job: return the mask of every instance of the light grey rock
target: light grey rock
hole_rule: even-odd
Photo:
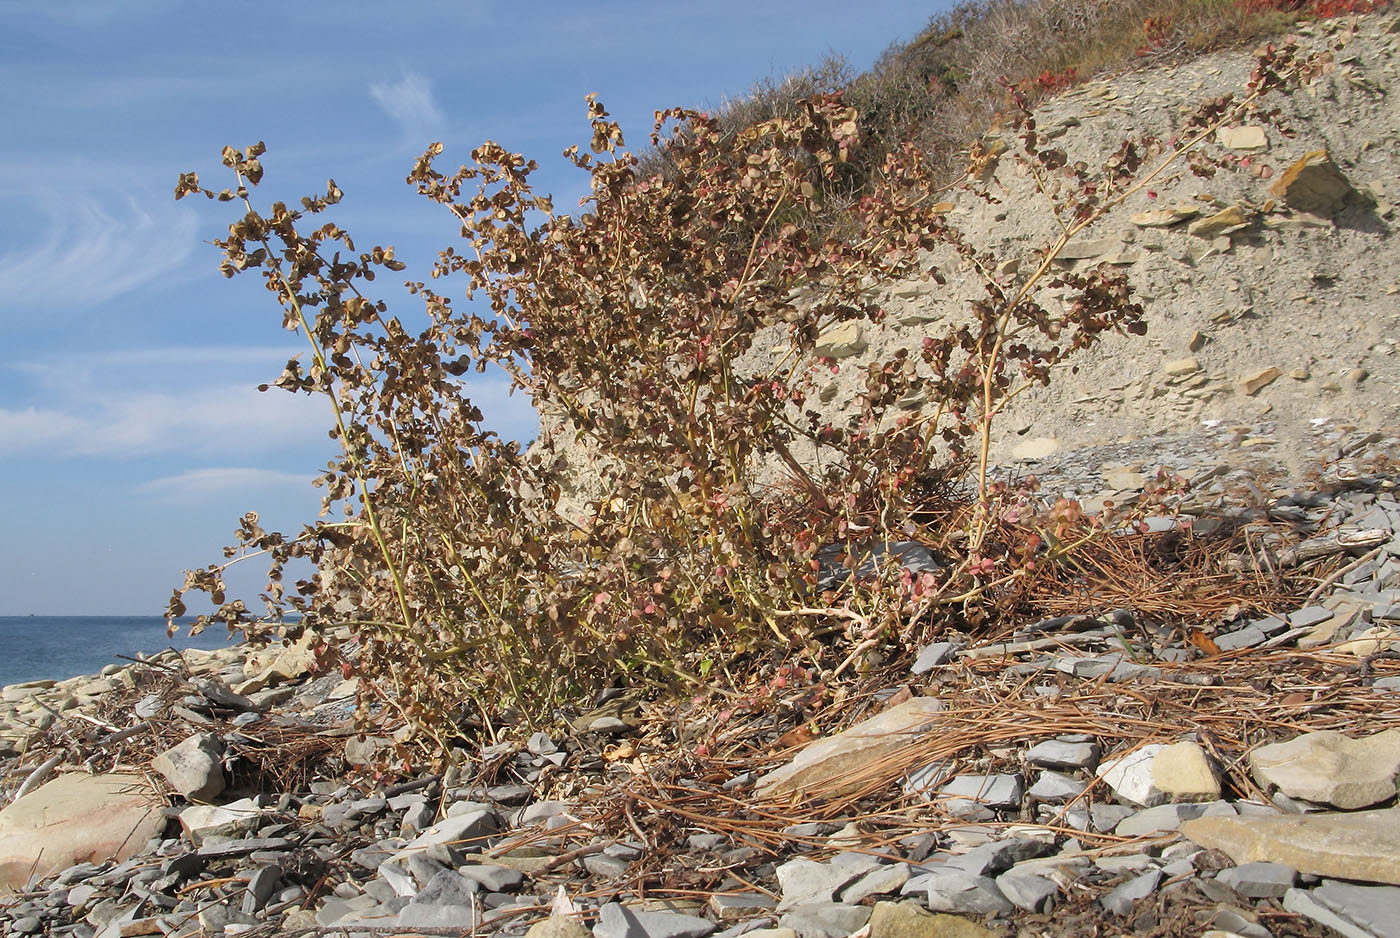
[[[839,891],[881,865],[881,861],[874,857],[858,854],[845,854],[826,862],[817,862],[804,857],[797,857],[777,867],[775,872],[781,889],[782,899],[776,908],[780,912],[805,904],[834,902]]]
[[[582,860],[583,867],[592,875],[604,879],[617,879],[626,875],[630,862],[621,858],[600,853],[586,856]]]
[[[1024,791],[1023,781],[1019,775],[999,774],[982,775],[959,775],[943,783],[940,788],[940,794],[948,800],[943,805],[949,812],[958,815],[964,814],[968,808],[1006,808],[1019,807]]]
[[[760,913],[775,910],[775,899],[763,893],[717,893],[709,896],[708,906],[712,914],[721,922],[730,922],[748,919]]]
[[[472,905],[438,904],[420,903],[413,901],[404,906],[398,913],[392,924],[401,928],[448,928],[466,931],[477,929],[481,923],[481,912],[478,906]]]
[[[897,892],[912,875],[911,868],[908,863],[899,862],[891,864],[884,864],[870,871],[854,882],[839,891],[839,901],[849,905],[859,905],[868,897],[876,895],[885,895]]]
[[[409,905],[451,905],[471,907],[477,902],[476,895],[480,890],[480,883],[462,876],[455,870],[439,868],[436,874],[423,885],[421,889],[410,901]]]
[[[1128,806],[1113,804],[1095,804],[1090,807],[1090,815],[1091,823],[1095,831],[1102,833],[1111,832],[1126,818],[1136,813],[1136,809]]]
[[[1103,908],[1113,914],[1123,916],[1129,914],[1137,902],[1154,893],[1163,877],[1161,870],[1150,870],[1120,885],[1099,899]]]
[[[792,929],[800,938],[845,938],[865,926],[872,914],[869,907],[848,905],[836,903],[798,905],[779,918],[779,927]]]
[[[1395,798],[1397,789],[1397,776],[1400,772],[1400,729],[1392,729],[1360,738],[1351,738],[1331,730],[1304,734],[1289,741],[1260,747],[1250,753],[1249,760],[1255,780],[1267,790],[1275,788],[1289,797],[1349,810],[1368,807]]]
[[[1139,806],[1151,806],[1161,803],[1164,797],[1152,782],[1151,764],[1155,757],[1167,747],[1161,744],[1150,744],[1138,748],[1124,755],[1102,763],[1098,767],[1097,774],[1123,800]]]
[[[1045,912],[1051,907],[1059,892],[1059,886],[1052,880],[1038,875],[1009,871],[996,878],[996,883],[1003,895],[1018,908],[1033,913]]]
[[[1157,869],[1158,866],[1154,858],[1144,853],[1133,853],[1101,856],[1094,860],[1094,865],[1099,869],[1112,874],[1145,870]]]
[[[485,890],[493,892],[505,892],[519,888],[523,884],[525,877],[521,871],[493,864],[460,866],[456,871],[460,876],[480,884]]]
[[[315,918],[318,925],[327,926],[355,916],[378,905],[377,901],[370,895],[361,895],[350,899],[333,898],[326,900],[316,912]],[[222,926],[219,931],[214,933],[222,933]]]
[[[443,872],[451,872],[444,863],[433,857],[428,855],[426,851],[415,851],[407,854],[402,863],[421,891]]]
[[[957,651],[960,646],[951,642],[936,642],[921,648],[911,669],[911,673],[917,675],[927,673],[935,667],[941,666],[950,660]]]
[[[1303,915],[1349,938],[1400,938],[1400,888],[1393,886],[1365,886],[1334,881],[1327,881],[1313,890],[1291,889],[1284,896],[1283,905],[1286,910]]]
[[[1297,871],[1283,864],[1264,861],[1257,861],[1222,870],[1217,874],[1216,879],[1224,883],[1241,895],[1250,898],[1275,898],[1283,896],[1297,881]]]
[[[1220,931],[1249,938],[1274,938],[1273,933],[1259,922],[1256,913],[1225,904],[1223,900],[1216,900],[1222,902],[1214,911],[1210,919],[1210,924]],[[1209,880],[1201,880],[1200,882],[1214,884]]]
[[[1232,632],[1214,636],[1214,642],[1221,651],[1231,651],[1256,647],[1268,640],[1268,634],[1256,626],[1247,625]]]
[[[281,866],[269,864],[259,867],[249,877],[248,883],[240,905],[243,912],[253,914],[262,910],[267,904],[282,876]]]
[[[1113,831],[1116,835],[1124,837],[1137,837],[1157,832],[1178,830],[1184,821],[1200,817],[1205,811],[1205,805],[1192,803],[1173,803],[1160,805],[1140,811],[1122,820]]]
[[[226,783],[222,768],[223,743],[214,734],[204,733],[190,736],[177,745],[155,757],[151,762],[151,767],[162,775],[171,786],[182,795],[194,801],[208,801],[222,792]]]
[[[716,929],[715,924],[703,918],[675,913],[639,911],[628,908],[617,902],[610,902],[600,907],[598,920],[593,929],[594,938],[704,938]]]
[[[942,701],[927,697],[915,697],[841,732],[809,744],[788,764],[761,777],[754,788],[758,798],[782,798],[810,791],[819,792],[826,797],[857,791],[872,781],[862,776],[862,771],[883,758],[906,748],[936,725],[937,716],[944,708]]]
[[[1098,743],[1090,741],[1067,741],[1057,739],[1040,742],[1027,751],[1026,758],[1029,764],[1056,769],[1094,769],[1098,763],[1100,752]]]
[[[1288,624],[1293,627],[1309,627],[1318,625],[1335,617],[1335,611],[1322,606],[1306,606],[1288,614]]]
[[[1046,770],[1041,772],[1028,792],[1029,797],[1035,801],[1061,803],[1078,797],[1088,785],[1085,781],[1051,770]]]
[[[932,911],[966,913],[982,915],[1010,913],[1014,907],[998,889],[994,880],[954,868],[948,868],[912,877],[900,890],[903,895],[925,894],[927,907]]]
[[[941,869],[959,869],[977,876],[991,876],[1009,869],[1015,864],[1043,856],[1054,849],[1053,843],[1043,839],[1010,837],[978,845],[963,853],[950,856],[941,865],[926,867],[930,871]]]

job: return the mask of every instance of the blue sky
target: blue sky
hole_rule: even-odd
[[[402,182],[415,156],[436,139],[448,147],[439,165],[454,167],[487,138],[540,162],[537,186],[570,207],[585,190],[584,178],[558,156],[565,145],[587,142],[584,96],[595,91],[636,146],[644,142],[654,109],[677,105],[714,107],[760,78],[817,62],[830,50],[863,70],[894,40],[911,38],[945,2],[786,0],[687,2],[305,2],[218,4],[156,0],[0,0],[0,615],[157,614],[183,569],[216,561],[242,512],[258,509],[266,526],[291,530],[316,516],[320,496],[308,483],[332,454],[327,403],[254,389],[303,349],[256,278],[224,281],[212,245],[233,215],[228,205],[171,197],[179,172],[196,170],[207,186],[231,185],[217,159],[222,146],[267,141],[261,204],[320,191],[332,176],[347,196],[333,217],[363,246],[393,243],[409,278],[422,279],[438,249],[453,242],[457,226]],[[499,431],[521,440],[535,433],[530,406],[494,380],[477,380],[469,391]],[[389,291],[395,312],[412,317],[414,301]],[[255,592],[261,580],[252,569],[237,580]]]

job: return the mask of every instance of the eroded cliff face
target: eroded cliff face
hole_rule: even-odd
[[[1300,37],[1307,48],[1339,45],[1332,70],[1293,95],[1274,95],[1267,106],[1280,108],[1278,122],[1225,127],[1199,147],[1227,167],[1204,179],[1179,162],[1065,247],[1054,269],[1079,272],[1103,263],[1125,270],[1147,315],[1147,336],[1109,335],[1098,346],[1057,369],[1050,384],[1020,394],[994,424],[992,459],[1005,464],[1071,449],[1234,425],[1267,426],[1276,457],[1298,469],[1317,447],[1319,428],[1400,426],[1400,245],[1393,233],[1400,163],[1400,97],[1393,88],[1400,63],[1400,18],[1372,16],[1350,37],[1344,21],[1319,24]],[[1185,117],[1206,100],[1230,93],[1242,97],[1255,57],[1235,51],[1088,83],[1046,102],[1035,114],[1041,132],[1075,159],[1096,167],[1127,138],[1150,134],[1171,142]],[[824,335],[818,350],[837,365],[812,369],[813,393],[804,406],[835,422],[850,416],[870,367],[966,321],[970,302],[986,296],[982,281],[950,254],[932,258],[947,279],[870,284],[867,295],[884,313],[880,322],[843,322]],[[976,245],[998,256],[997,280],[1012,286],[1035,270],[1060,225],[1034,180],[1006,154],[986,167],[992,201],[956,189],[945,194],[949,218]],[[535,453],[570,467],[562,504],[576,507],[604,492],[608,464],[563,421],[546,413]],[[737,363],[740,371],[765,367],[787,349],[782,328],[773,328]],[[900,401],[900,412],[914,419],[931,414],[933,401],[916,392]],[[1052,311],[1067,293],[1048,285],[1037,294]],[[810,466],[821,463],[822,453],[799,445],[793,454]],[[992,132],[988,149],[1017,145],[1010,133]],[[778,480],[784,472],[775,462],[761,468],[759,479]]]

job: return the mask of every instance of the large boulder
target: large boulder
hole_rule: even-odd
[[[63,775],[36,789],[0,811],[0,891],[14,891],[24,886],[32,875],[46,876],[78,863],[126,859],[145,848],[147,841],[160,834],[167,821],[160,802],[141,777],[133,774],[90,775],[76,773]]]

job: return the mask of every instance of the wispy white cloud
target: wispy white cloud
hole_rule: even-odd
[[[75,184],[73,188],[32,190],[21,195],[10,191],[3,209],[11,217],[37,218],[30,238],[13,244],[0,254],[0,322],[24,310],[85,309],[136,288],[175,270],[186,260],[197,242],[195,212],[188,207],[171,204],[165,195],[140,198],[111,186]]]
[[[412,72],[405,72],[399,81],[392,83],[372,83],[369,90],[371,96],[385,112],[401,126],[406,136],[418,142],[438,131],[443,123],[443,116],[433,97],[431,82],[423,75]]]
[[[312,477],[266,469],[246,467],[215,467],[188,470],[177,474],[149,480],[137,486],[137,492],[174,500],[203,499],[207,497],[297,486],[309,487]]]
[[[0,410],[0,454],[15,456],[40,455],[63,457],[138,457],[167,453],[266,452],[323,437],[330,420],[327,403],[275,391],[260,394],[254,387],[236,386],[194,387],[183,391],[123,391],[110,388],[87,387],[52,404]]]

